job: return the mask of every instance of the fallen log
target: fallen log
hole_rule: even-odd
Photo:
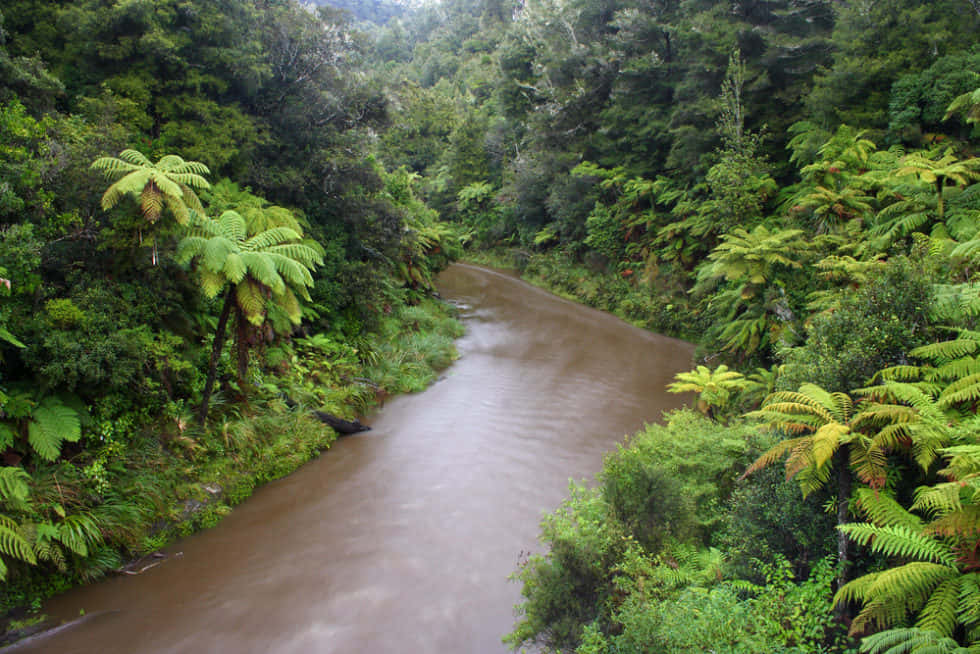
[[[343,436],[370,430],[372,427],[362,424],[359,420],[349,421],[342,419],[322,411],[314,410],[311,414],[325,424],[326,424]]]

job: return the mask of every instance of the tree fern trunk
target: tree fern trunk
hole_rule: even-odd
[[[940,176],[936,179],[937,201],[937,208],[938,220],[943,223],[944,220],[944,199],[943,194],[944,178]]]
[[[852,486],[852,473],[849,463],[849,452],[850,446],[845,444],[841,446],[835,456],[837,469],[838,496],[837,501],[837,526],[845,524],[849,521],[849,502]],[[847,581],[851,545],[850,540],[842,531],[838,530],[837,541],[838,558],[840,569],[837,580],[837,588],[843,586]],[[840,602],[834,608],[835,618],[839,621],[843,621],[847,613],[846,603]]]
[[[207,416],[210,398],[216,377],[219,358],[226,338],[226,329],[232,306],[234,302],[233,289],[231,286],[225,295],[225,299],[214,340],[205,387],[202,396],[202,401],[198,418],[201,425],[205,423]]]
[[[243,312],[240,308],[236,312],[236,344],[238,381],[240,392],[245,393],[245,379],[247,375],[248,365],[248,352],[249,324]]]

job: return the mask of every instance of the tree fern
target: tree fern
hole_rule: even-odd
[[[980,643],[965,648],[953,639],[931,630],[916,628],[894,628],[867,637],[862,640],[861,651],[867,654],[980,654]]]
[[[291,326],[300,322],[302,313],[295,295],[309,299],[308,289],[314,282],[311,271],[322,262],[322,249],[302,243],[300,233],[290,227],[276,226],[256,234],[250,234],[246,220],[234,210],[227,210],[217,219],[195,214],[187,236],[177,246],[177,261],[184,264],[196,262],[202,290],[208,298],[217,296],[223,288],[228,288],[214,344],[199,417],[202,422],[205,418],[227,323],[233,309],[238,328],[234,331],[239,354],[238,369],[240,378],[244,378],[247,366],[247,347],[243,339],[249,330],[266,324],[270,303],[281,303],[276,315],[286,315]],[[279,320],[272,328],[284,327]]]
[[[184,225],[190,220],[190,210],[203,213],[203,207],[193,189],[206,189],[210,186],[203,176],[211,173],[206,166],[198,162],[186,161],[175,155],[166,155],[154,164],[141,153],[135,150],[128,149],[119,154],[119,158],[103,157],[95,160],[91,167],[104,172],[107,177],[123,176],[108,188],[102,198],[102,209],[111,209],[126,195],[139,196],[143,217],[151,224],[160,218],[164,207],[170,209],[177,221]]]
[[[837,527],[861,545],[870,547],[872,551],[894,557],[913,558],[940,564],[955,569],[956,556],[948,547],[910,527],[902,525],[879,526],[863,523],[853,523]]]

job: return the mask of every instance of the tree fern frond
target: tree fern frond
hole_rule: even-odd
[[[850,523],[838,526],[838,529],[863,546],[868,546],[873,552],[906,558],[915,558],[939,564],[955,571],[956,557],[949,547],[902,525],[892,525],[880,527],[865,523]]]
[[[972,638],[976,641],[980,641],[980,634],[975,634],[980,627],[980,572],[972,572],[961,576],[958,616],[962,624],[971,626],[974,632]]]
[[[226,277],[227,280],[233,284],[240,284],[245,278],[248,272],[248,268],[245,261],[242,256],[238,251],[233,251],[226,257],[222,263],[222,268],[219,272]]]
[[[294,259],[271,252],[268,256],[274,266],[277,273],[287,284],[305,294],[305,287],[313,287],[314,281],[308,267],[299,262]]]
[[[219,227],[221,235],[235,243],[238,249],[243,249],[242,245],[247,237],[247,224],[244,218],[238,213],[232,210],[227,210],[214,222]]]
[[[974,648],[963,648],[953,639],[933,631],[916,628],[894,628],[865,637],[862,641],[861,651],[867,654],[971,654],[975,652]]]
[[[146,167],[152,167],[152,162],[144,155],[139,151],[132,149],[125,149],[119,154],[119,159],[132,165],[143,168]]]
[[[967,355],[977,353],[980,346],[980,342],[973,339],[958,338],[956,339],[928,344],[916,348],[910,351],[910,355],[919,358],[935,361],[946,361],[960,358]]]
[[[745,471],[739,479],[743,479],[749,475],[778,461],[800,443],[801,438],[782,440],[757,458]],[[805,437],[808,442],[810,437]]]
[[[206,298],[213,299],[223,290],[228,281],[224,275],[206,270],[201,270],[200,276],[201,288]]]
[[[302,237],[295,231],[287,227],[276,227],[255,235],[247,239],[242,245],[243,249],[253,251],[266,250],[274,246],[290,242],[296,242],[300,241]]]
[[[300,324],[302,317],[302,308],[295,294],[287,288],[282,294],[275,295],[274,299],[277,306],[286,313],[290,322],[294,325]]]
[[[957,482],[950,482],[927,486],[918,487],[915,493],[915,499],[911,507],[912,509],[927,512],[934,515],[941,515],[962,509],[961,494],[961,484]]]
[[[248,273],[249,277],[261,284],[268,287],[275,293],[282,293],[285,288],[285,282],[277,270],[273,257],[266,253],[242,252],[240,257],[245,266]]]
[[[870,489],[858,489],[855,493],[859,507],[872,523],[880,527],[889,526],[903,526],[915,532],[921,531],[922,525],[922,519],[907,510],[891,496],[884,492]]]
[[[926,526],[925,533],[931,534],[942,537],[953,537],[961,539],[971,539],[976,540],[980,535],[980,504],[964,505],[961,509],[951,511],[935,519]]]
[[[191,214],[185,202],[181,199],[175,198],[168,195],[163,195],[163,205],[170,210],[178,224],[185,225],[189,223]]]
[[[812,451],[811,455],[813,464],[820,468],[824,467],[831,459],[843,442],[843,438],[850,433],[850,427],[839,423],[827,423],[819,428],[812,436]]]
[[[200,242],[200,254],[202,258],[202,264],[206,270],[216,273],[226,272],[227,262],[228,258],[233,254],[237,252],[237,247],[232,241],[224,237],[214,237]]]
[[[264,317],[265,296],[260,286],[252,282],[238,284],[235,288],[237,301],[247,320],[254,325],[261,325],[263,321]]]
[[[921,611],[915,626],[922,629],[935,631],[945,636],[951,636],[956,625],[959,602],[961,577],[957,576],[943,581],[933,590]]]

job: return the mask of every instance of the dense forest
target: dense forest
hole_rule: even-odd
[[[287,2],[29,2],[4,2],[0,27],[0,583],[0,611],[39,607],[43,597],[104,574],[195,529],[212,525],[263,482],[283,476],[330,445],[336,435],[319,418],[351,419],[391,393],[420,389],[452,360],[459,326],[431,296],[431,276],[453,256],[459,240],[416,195],[417,180],[406,170],[387,169],[373,156],[375,137],[392,120],[386,93],[364,67],[369,41],[340,12]]]
[[[524,595],[508,645],[580,652],[980,652],[980,290],[975,283],[980,247],[980,4],[972,0],[463,0],[411,7],[377,2],[314,8],[283,0],[9,1],[0,26],[0,355],[0,577],[6,577],[5,610],[97,576],[185,531],[212,524],[258,482],[289,472],[333,438],[308,412],[310,408],[350,417],[385,393],[420,387],[430,369],[448,364],[454,326],[430,299],[433,273],[457,256],[518,267],[527,279],[644,327],[696,341],[699,359],[670,388],[694,396],[693,407],[669,414],[608,455],[596,484],[572,485],[568,500],[542,522],[543,553],[530,556],[515,574]],[[222,498],[207,498],[208,483],[220,483]]]
[[[526,278],[645,327],[689,338],[700,344],[695,369],[680,375],[671,390],[696,394],[695,405],[636,435],[608,457],[594,487],[573,485],[569,499],[542,523],[543,554],[533,556],[515,573],[525,595],[508,645],[583,652],[980,652],[980,449],[976,411],[980,388],[977,268],[980,220],[980,131],[980,6],[967,0],[909,1],[530,0],[517,4],[489,1],[426,7],[377,31],[374,46],[398,118],[381,136],[385,163],[419,174],[426,202],[463,231],[471,256],[517,266]]]

